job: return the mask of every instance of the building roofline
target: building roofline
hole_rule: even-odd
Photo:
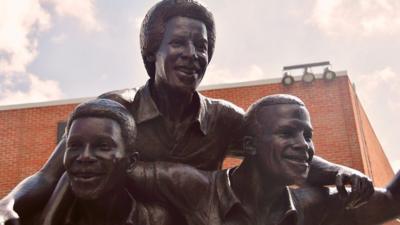
[[[281,83],[282,78],[278,78],[262,79],[258,80],[241,82],[218,84],[200,86],[198,89],[200,91],[223,89],[241,87],[254,86],[258,86],[268,84],[272,84]],[[337,77],[346,76],[347,76],[347,71],[335,71]],[[323,79],[323,74],[321,73],[319,74],[315,74],[315,79]],[[299,75],[297,76],[293,76],[294,80],[297,81],[301,81],[302,77],[303,76]]]
[[[29,103],[9,105],[0,106],[0,111],[32,108],[43,107],[63,105],[74,104],[78,104],[85,101],[96,98],[94,97],[81,97],[83,98],[78,98],[59,100],[39,102],[33,103]],[[198,89],[200,91],[223,89],[242,87],[253,86],[258,86],[262,85],[280,83],[283,78],[271,78],[269,79],[263,79],[251,81],[239,82],[221,84],[217,84],[200,86]],[[336,71],[336,76],[338,77],[343,76],[347,76],[347,71]],[[324,74],[316,74],[315,77],[317,79],[322,79]],[[301,81],[301,76],[293,76],[295,81]]]
[[[33,108],[42,107],[55,106],[73,104],[78,104],[88,100],[94,99],[96,97],[84,97],[80,98],[66,99],[60,100],[48,101],[31,103],[17,104],[12,105],[8,105],[0,106],[0,111],[9,110],[22,109]]]

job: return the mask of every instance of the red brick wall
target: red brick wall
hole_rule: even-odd
[[[381,186],[385,186],[394,175],[394,173],[388,160],[384,153],[383,149],[379,142],[375,133],[362,106],[359,103],[354,105],[357,121],[356,119],[359,140],[362,154],[365,171],[364,172],[370,176],[373,180],[376,185]]]
[[[0,111],[0,190],[0,196],[4,195],[22,179],[38,170],[42,166],[49,156],[56,144],[57,124],[61,121],[66,119],[69,113],[73,109],[73,105],[66,105],[62,106],[56,106],[35,108]]]
[[[202,91],[207,96],[229,100],[246,109],[252,102],[265,95],[280,93],[286,93],[293,94],[303,99],[310,111],[315,132],[314,141],[318,155],[331,161],[353,167],[366,173],[372,175],[376,184],[383,185],[392,177],[393,173],[363,110],[358,114],[355,108],[357,102],[351,88],[348,77],[339,77],[335,80],[330,82],[318,79],[311,84],[300,82],[286,88],[279,83],[255,86]],[[57,123],[65,120],[75,104],[65,105],[0,111],[0,196],[3,196],[22,179],[38,170],[46,160],[56,145]],[[231,166],[239,163],[240,159],[234,158],[226,161],[224,166]],[[362,139],[361,130],[365,133]]]

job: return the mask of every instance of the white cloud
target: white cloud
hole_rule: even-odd
[[[396,0],[325,0],[317,0],[310,18],[311,22],[326,34],[334,36],[360,36],[362,37],[376,35],[392,35],[400,32],[400,1]]]
[[[39,39],[41,33],[51,28],[51,14],[43,7],[42,3],[48,3],[53,6],[56,13],[61,16],[71,17],[77,19],[80,25],[87,31],[100,31],[102,28],[95,16],[94,1],[91,0],[0,0],[0,100],[0,104],[13,104],[26,102],[52,100],[62,97],[62,92],[57,82],[52,80],[43,79],[27,70],[28,65],[36,58],[39,53],[37,47]],[[60,43],[66,39],[66,35],[62,34],[51,39],[55,43]]]
[[[246,68],[234,71],[226,68],[219,68],[214,65],[210,65],[207,70],[206,74],[202,83],[206,85],[210,84],[227,83],[247,81],[253,80],[264,79],[266,78],[266,76],[262,69],[257,65],[252,65]]]
[[[103,29],[102,26],[96,18],[96,16],[94,4],[94,0],[43,0],[43,1],[52,3],[54,5],[56,13],[61,16],[65,16],[74,18],[78,20],[80,24],[85,30],[90,31],[100,31]]]
[[[63,33],[62,34],[56,35],[51,38],[51,42],[56,43],[54,44],[59,44],[64,42],[67,38],[67,35]]]
[[[58,82],[50,80],[43,80],[32,74],[28,74],[27,76],[22,77],[23,79],[16,82],[6,82],[0,86],[0,105],[16,104],[30,102],[45,101],[58,99],[62,97],[62,93],[60,88]],[[24,83],[28,84],[27,90],[18,90],[18,86]]]
[[[26,66],[36,57],[37,51],[36,52],[37,39],[28,37],[38,32],[46,30],[50,27],[50,16],[40,5],[39,1],[31,0],[18,1],[8,0],[0,0],[0,74],[14,72],[23,72],[26,70]]]
[[[384,68],[384,69],[372,72],[371,74],[366,74],[359,77],[359,78],[356,84],[360,86],[359,91],[361,98],[369,105],[375,104],[386,105],[392,110],[400,110],[400,105],[399,101],[400,97],[400,75],[393,71],[391,67]]]
[[[0,104],[13,104],[34,101],[48,100],[58,98],[60,98],[62,94],[57,82],[49,80],[43,80],[27,71],[27,66],[36,58],[37,54],[38,33],[48,30],[51,25],[50,16],[42,7],[39,1],[35,0],[14,1],[12,0],[0,0],[0,37]]]

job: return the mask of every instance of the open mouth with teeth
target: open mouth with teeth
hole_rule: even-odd
[[[180,66],[176,66],[178,67],[174,68],[182,74],[186,76],[190,76],[197,75],[198,73],[198,69],[196,67]]]
[[[285,159],[291,162],[291,163],[303,165],[308,166],[309,164],[309,158],[308,154],[284,154],[283,157]]]
[[[87,172],[78,172],[71,174],[73,179],[76,181],[81,182],[91,182],[101,178],[103,175],[103,173]]]

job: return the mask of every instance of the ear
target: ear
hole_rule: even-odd
[[[146,60],[149,62],[155,62],[155,57],[152,53],[151,55],[146,56]]]
[[[138,160],[139,156],[139,153],[135,151],[136,152],[133,152],[129,155],[128,160],[129,168],[133,168]]]
[[[253,136],[244,136],[243,139],[243,151],[244,151],[246,156],[252,156],[256,155],[256,150],[254,138]]]

